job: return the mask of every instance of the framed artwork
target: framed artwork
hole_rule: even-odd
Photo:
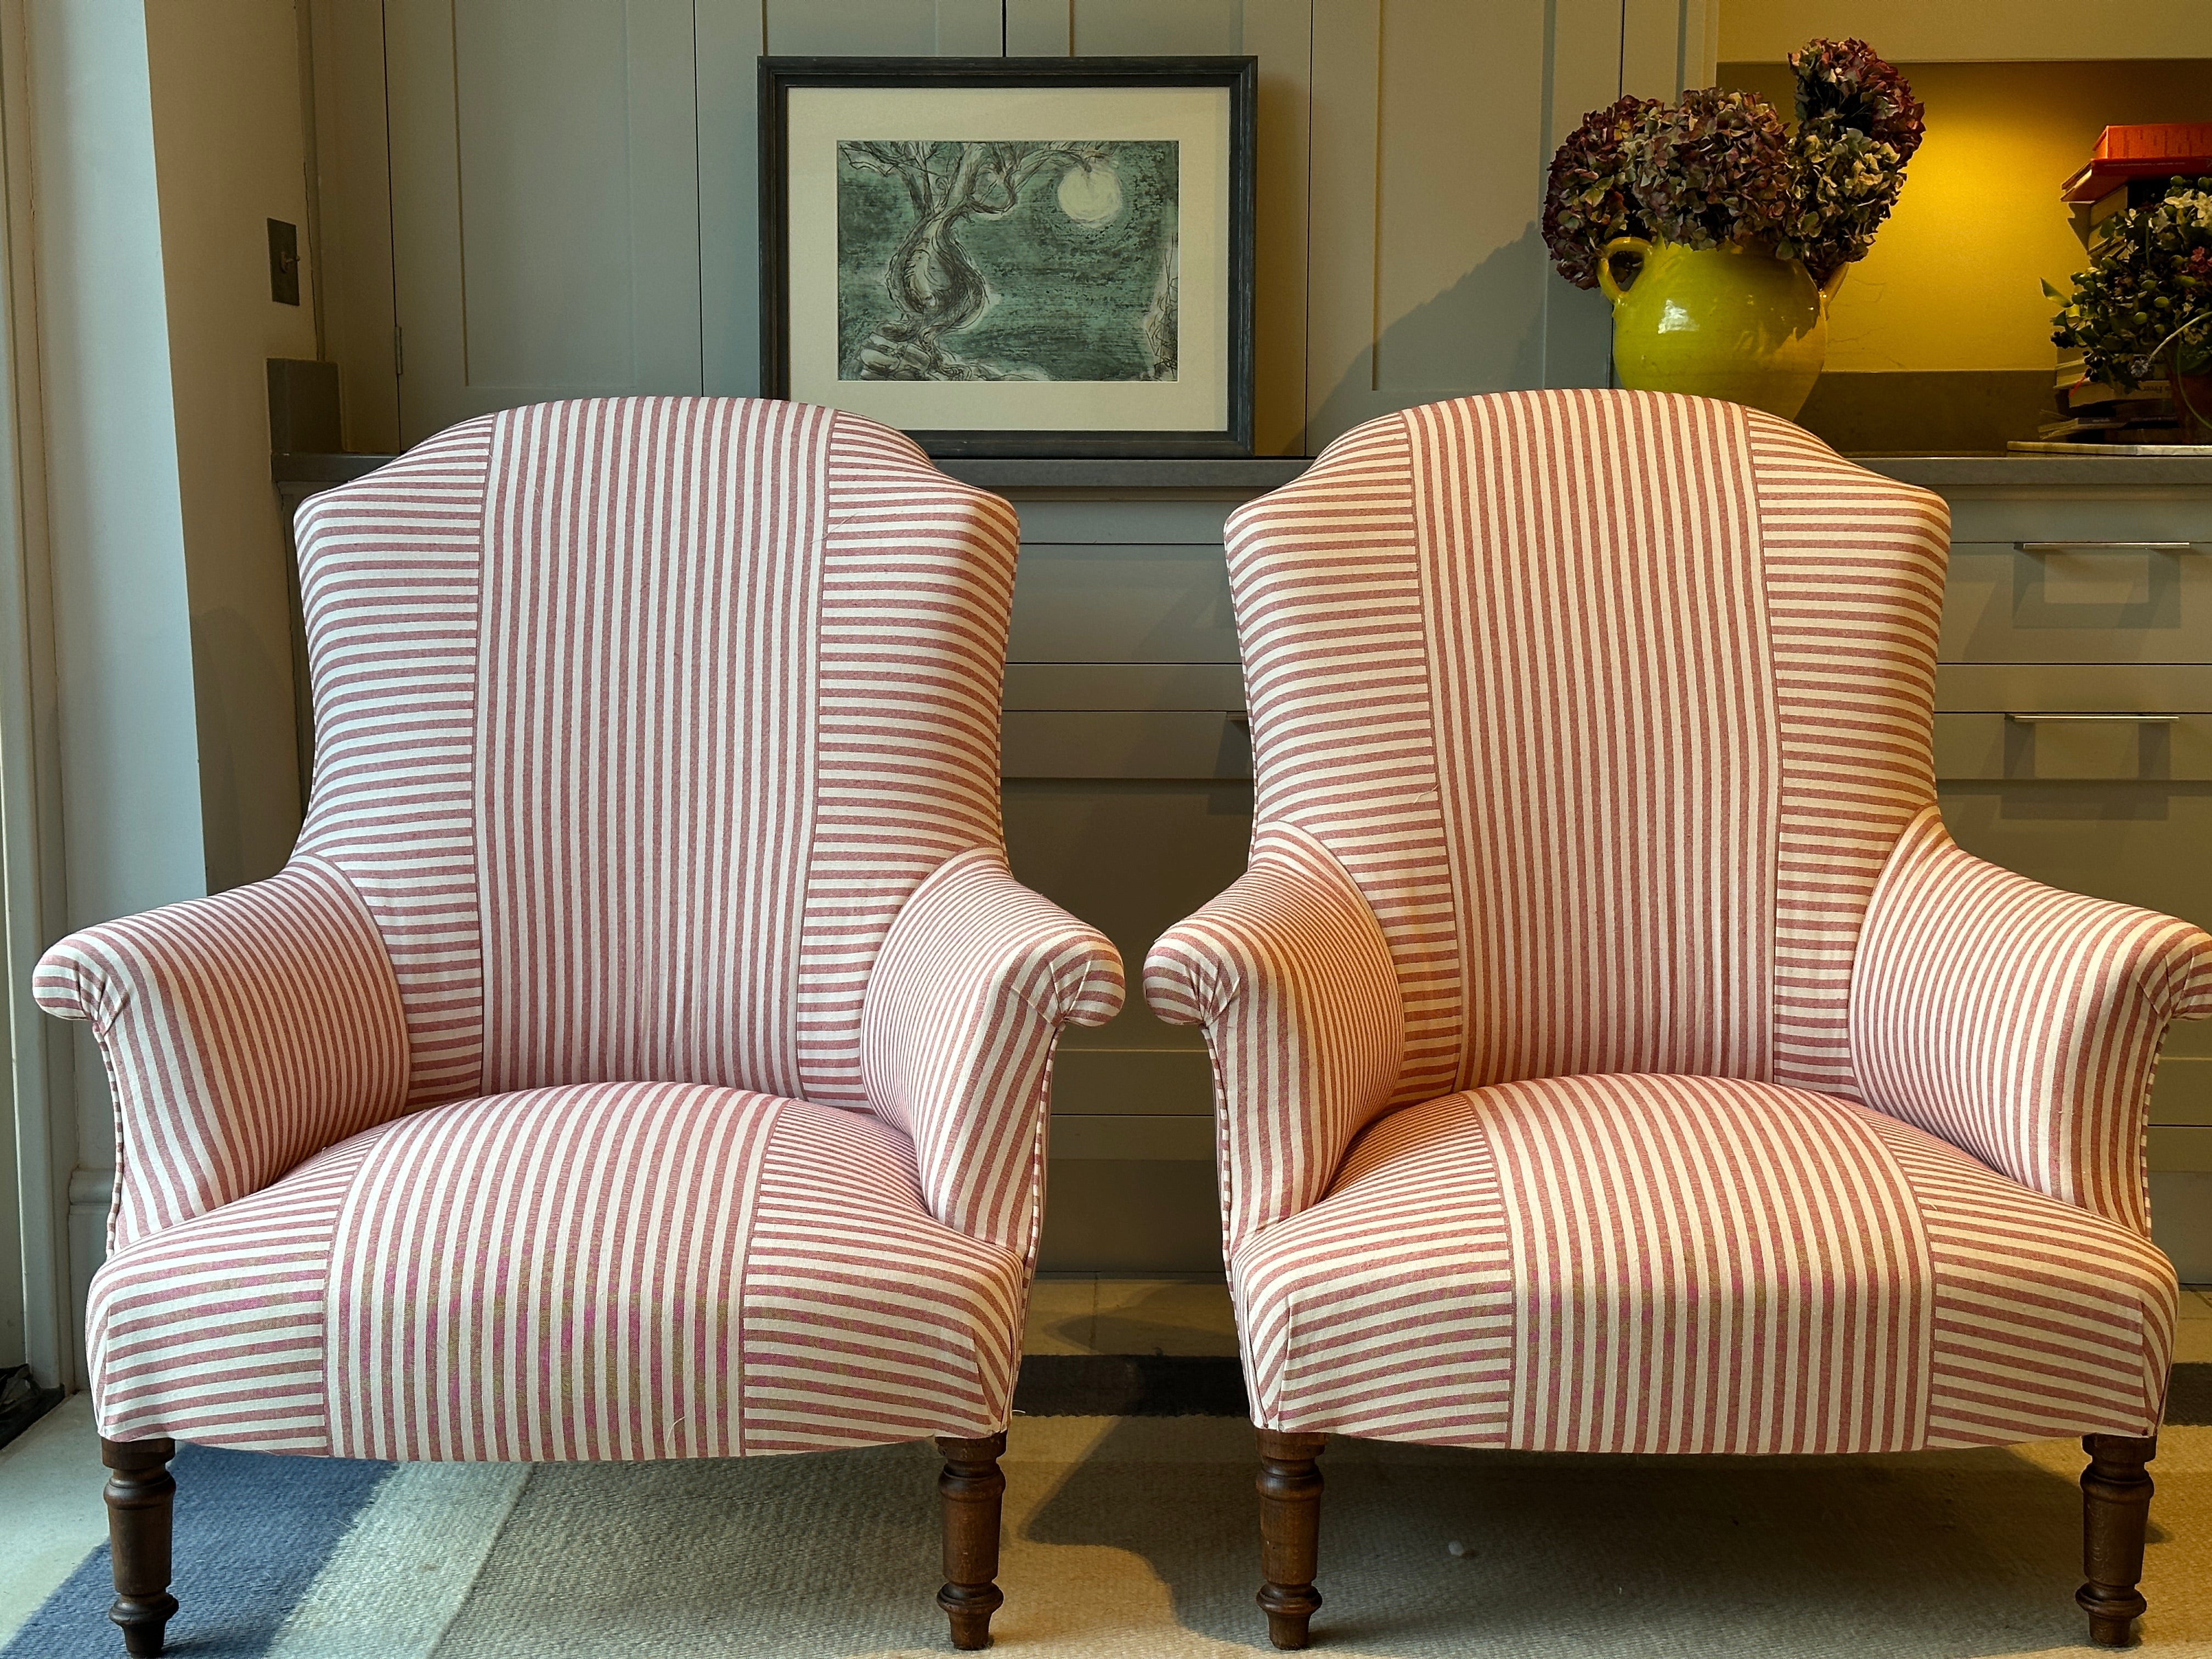
[[[761,58],[760,65],[763,394],[845,408],[905,430],[939,456],[1243,456],[1251,453],[1253,413],[1253,223],[1256,60],[1249,58]]]

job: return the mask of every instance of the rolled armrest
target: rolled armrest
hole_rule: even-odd
[[[1328,851],[1301,830],[1272,825],[1257,837],[1248,871],[1223,895],[1162,937],[1148,956],[1144,981],[1148,1003],[1163,1020],[1204,1026],[1216,1072],[1227,1255],[1263,1229],[1309,1206],[1323,1194],[1352,1138],[1389,1103],[1401,1070],[1405,1036],[1403,999],[1388,945],[1368,902]]]
[[[1101,1024],[1120,1011],[1124,990],[1121,958],[1102,934],[1016,881],[995,850],[961,854],[932,873],[904,902],[886,935],[864,996],[861,1024],[862,1080],[872,1109],[912,1136],[922,1189],[933,1212],[943,1224],[1027,1255],[1035,1248],[1036,1175],[1053,1052],[1066,1024]]]
[[[33,994],[48,1013],[90,1022],[104,1057],[117,1115],[117,1177],[108,1229],[112,1249],[258,1190],[314,1152],[400,1112],[406,1100],[410,1055],[404,1015],[390,960],[368,913],[340,873],[316,860],[297,860],[274,878],[82,930],[52,946],[35,969]]]
[[[1963,853],[1930,807],[1909,827],[1887,866],[1869,906],[1853,975],[1850,1024],[1854,1067],[1868,1103],[1942,1137],[2030,1188],[2149,1233],[2144,1158],[2148,1094],[2165,1029],[2173,1018],[2212,1017],[2212,936],[2172,917],[2051,889]]]

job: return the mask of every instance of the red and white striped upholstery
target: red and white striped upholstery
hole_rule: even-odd
[[[271,881],[76,933],[46,954],[36,988],[48,1011],[94,1023],[118,1105],[117,1199],[89,1333],[101,1433],[379,1458],[536,1459],[726,1455],[998,1431],[1006,1422],[1036,1232],[1046,1085],[1058,1031],[1119,1008],[1121,967],[1104,938],[1012,882],[998,821],[998,711],[1017,530],[1005,502],[945,478],[902,436],[842,412],[755,400],[646,398],[547,404],[471,421],[302,510],[299,547],[318,717],[315,794],[293,862]]]
[[[1256,1419],[1265,1427],[1525,1449],[1760,1452],[1888,1449],[2154,1429],[2162,1403],[2176,1294],[2171,1267],[2148,1242],[2142,1157],[2149,1076],[2168,1020],[2212,1015],[2212,937],[2179,921],[2044,889],[1952,848],[1934,808],[1931,694],[1948,523],[1941,501],[1853,467],[1796,428],[1736,405],[1625,391],[1480,397],[1405,411],[1346,434],[1301,479],[1232,515],[1228,550],[1255,733],[1258,820],[1249,873],[1153,949],[1146,991],[1162,1018],[1205,1025],[1219,1080],[1225,1245]]]

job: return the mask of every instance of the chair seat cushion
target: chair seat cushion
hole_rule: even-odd
[[[89,1320],[99,1429],[112,1439],[166,1436],[236,1447],[401,1460],[544,1461],[733,1455],[994,1432],[1004,1426],[1018,1352],[1027,1270],[1014,1254],[942,1227],[926,1209],[906,1138],[867,1115],[705,1085],[623,1083],[550,1088],[444,1104],[378,1127],[325,1151],[262,1191],[137,1243],[106,1261],[93,1282]]]
[[[1752,1082],[1682,1076],[1602,1075],[1516,1082],[1445,1097],[1384,1117],[1354,1146],[1323,1200],[1251,1239],[1231,1264],[1256,1421],[1279,1429],[1526,1449],[1751,1453],[1884,1450],[2002,1443],[2066,1433],[2153,1433],[2162,1403],[2178,1293],[2171,1265],[2148,1241],[2090,1213],[2030,1192],[1927,1133],[1842,1098]]]

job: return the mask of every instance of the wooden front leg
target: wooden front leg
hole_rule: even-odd
[[[997,1461],[1005,1450],[1006,1436],[1002,1433],[982,1439],[937,1438],[936,1444],[947,1462],[938,1482],[942,1501],[944,1571],[947,1581],[938,1592],[938,1603],[948,1616],[953,1648],[963,1650],[982,1650],[991,1645],[990,1620],[1004,1598],[996,1583],[1005,1479]]]
[[[2085,1583],[2077,1592],[2076,1601],[2089,1615],[2091,1640],[2100,1645],[2118,1647],[2130,1644],[2133,1623],[2147,1605],[2137,1587],[2142,1571],[2148,1508],[2154,1486],[2144,1467],[2156,1454],[2156,1439],[2091,1434],[2081,1443],[2092,1460],[2080,1480],[2083,1493]]]
[[[100,1439],[102,1463],[112,1472],[104,1492],[109,1518],[113,1577],[118,1594],[108,1615],[123,1632],[127,1653],[136,1659],[148,1659],[162,1652],[166,1626],[177,1610],[178,1601],[169,1593],[174,1483],[167,1467],[176,1450],[169,1438],[122,1442]]]
[[[1316,1569],[1319,1506],[1323,1483],[1315,1461],[1327,1444],[1323,1435],[1262,1430],[1257,1431],[1261,1468],[1256,1483],[1261,1499],[1263,1585],[1256,1599],[1268,1618],[1270,1639],[1278,1649],[1296,1650],[1308,1646],[1310,1620],[1322,1601],[1312,1585]]]

